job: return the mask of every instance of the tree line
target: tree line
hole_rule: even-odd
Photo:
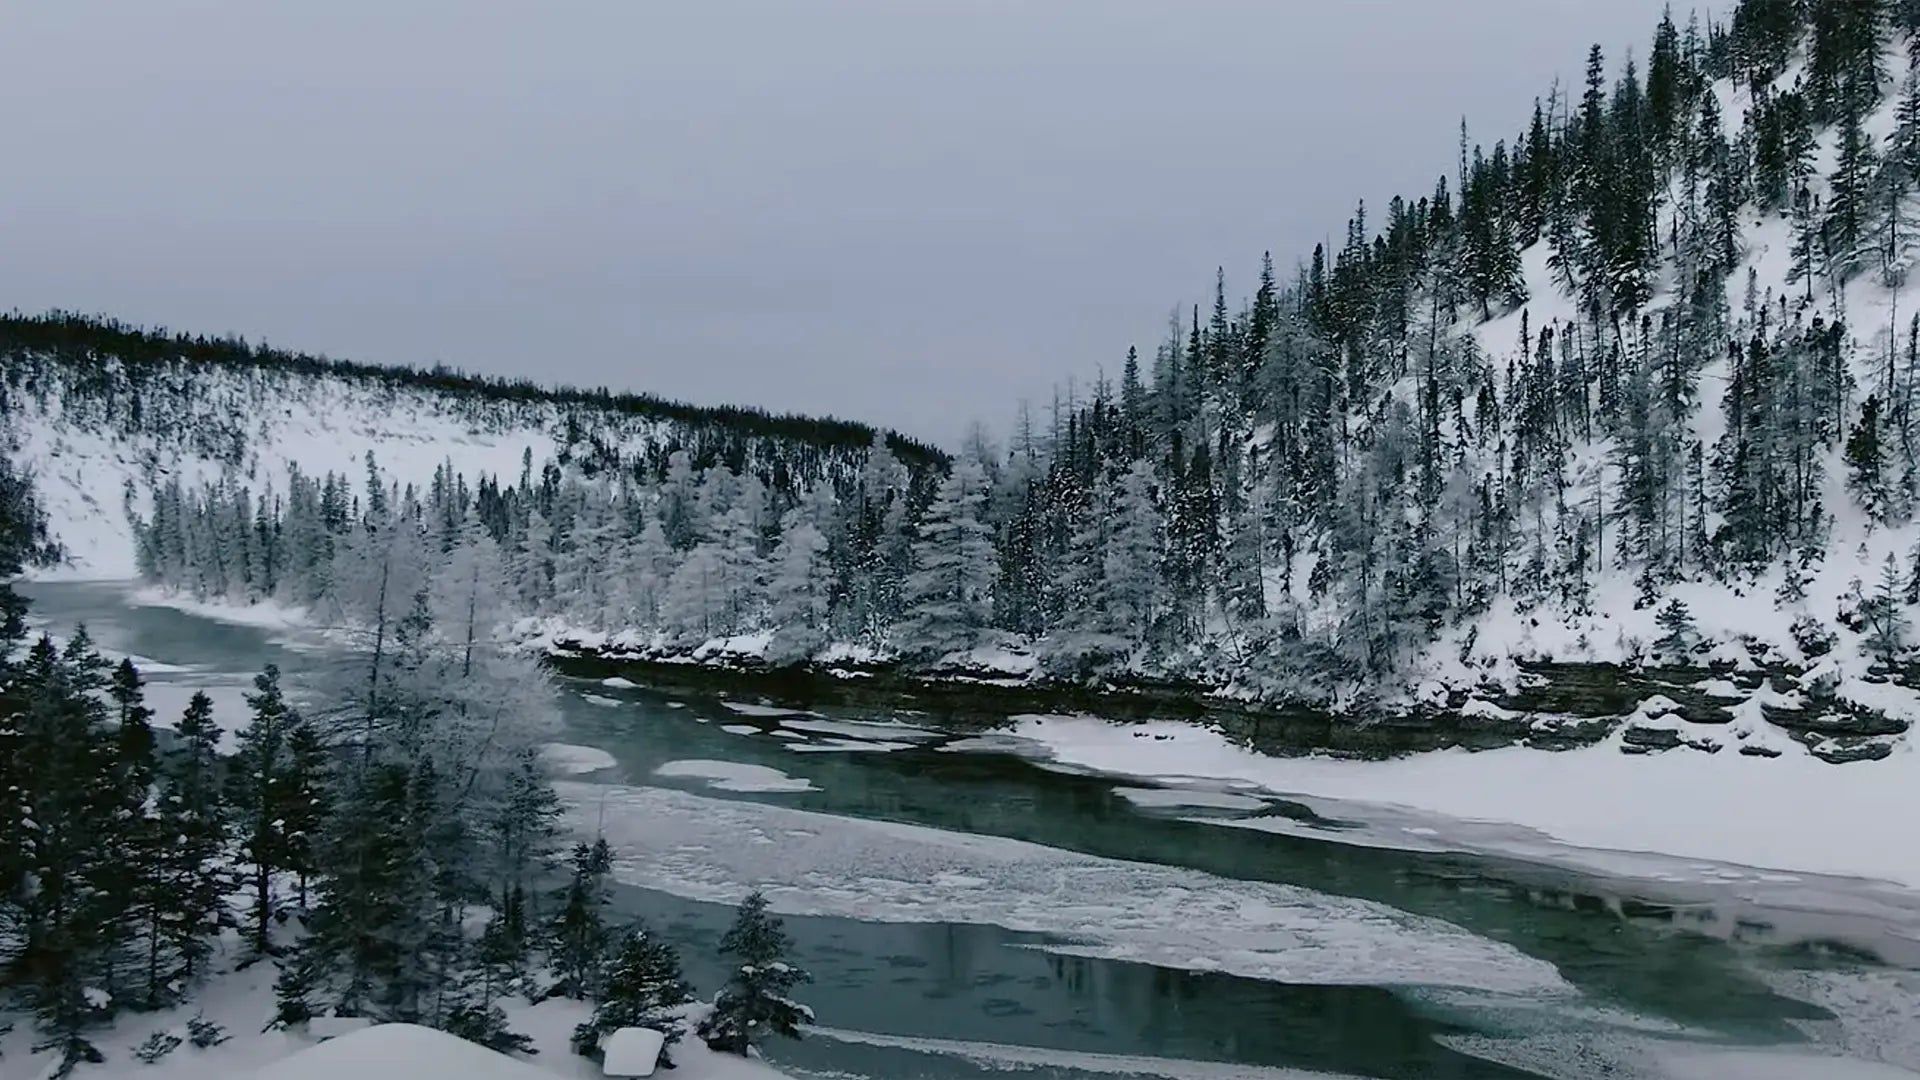
[[[282,350],[234,336],[210,337],[132,326],[107,318],[56,311],[33,315],[0,313],[0,414],[32,404],[44,413],[52,396],[69,412],[126,435],[151,434],[236,466],[244,460],[251,431],[247,416],[284,398],[289,387],[319,380],[358,388],[376,400],[418,393],[489,431],[507,422],[558,424],[560,448],[590,468],[620,465],[615,435],[643,423],[662,425],[660,458],[671,448],[689,449],[700,460],[727,460],[736,467],[750,454],[792,457],[800,470],[865,449],[877,436],[918,469],[945,463],[946,454],[910,436],[840,419],[774,413],[745,406],[702,406],[607,388],[547,387],[527,380],[487,376],[439,366],[430,369],[366,364]],[[206,398],[205,377],[215,371],[264,378],[272,382],[249,402]]]
[[[62,645],[46,634],[28,644],[23,603],[7,583],[29,561],[46,555],[32,492],[7,466],[0,477],[0,823],[0,984],[28,1010],[58,1076],[102,1057],[89,1034],[117,1017],[179,1006],[214,974],[224,932],[238,935],[241,967],[266,959],[278,965],[276,1024],[299,1024],[323,1014],[430,1024],[503,1051],[529,1048],[509,1026],[502,1001],[560,995],[598,1003],[575,1039],[579,1052],[595,1054],[606,1031],[638,1023],[678,1036],[691,997],[670,946],[636,926],[617,932],[602,910],[613,856],[604,842],[575,844],[563,861],[560,805],[537,756],[552,713],[551,690],[538,660],[493,644],[499,579],[483,532],[434,567],[408,560],[401,538],[413,529],[378,502],[359,505],[326,576],[338,616],[356,628],[351,647],[314,683],[311,708],[296,708],[271,665],[257,676],[230,746],[204,691],[167,724],[147,706],[143,677],[131,661],[107,662],[82,628]],[[793,1034],[807,1014],[785,995],[803,976],[777,923],[755,897],[722,947],[743,963],[699,1028],[715,1047],[738,1052],[770,1032]],[[150,1061],[180,1045],[180,1036],[160,1031],[139,1050]],[[215,1025],[197,1020],[191,1037],[202,1046],[225,1037]]]
[[[1263,257],[1250,298],[1235,302],[1220,271],[1209,307],[1177,312],[1156,349],[1127,351],[1117,378],[1065,389],[1041,415],[1023,406],[1003,445],[978,435],[949,460],[917,459],[886,439],[809,470],[778,454],[707,454],[685,446],[604,467],[564,451],[514,477],[443,475],[412,496],[383,479],[233,476],[201,491],[160,479],[140,523],[143,566],[155,579],[216,596],[318,598],[339,524],[358,501],[404,501],[442,547],[469,515],[502,552],[516,610],[674,650],[728,638],[787,664],[840,642],[926,666],[958,666],[1012,650],[1064,679],[1185,678],[1269,697],[1317,700],[1401,671],[1497,605],[1579,618],[1595,612],[1600,581],[1626,575],[1638,606],[1660,606],[1677,581],[1743,582],[1785,564],[1796,581],[1826,553],[1837,529],[1905,524],[1920,490],[1914,402],[1920,370],[1920,314],[1897,307],[1920,238],[1920,69],[1892,70],[1890,43],[1915,41],[1916,5],[1888,0],[1743,0],[1724,23],[1661,19],[1646,60],[1612,69],[1594,48],[1581,86],[1546,94],[1514,137],[1477,145],[1463,127],[1459,160],[1425,194],[1355,211],[1340,246],[1318,248],[1287,277]],[[1769,241],[1788,238],[1780,281],[1749,260],[1756,220]],[[1887,291],[1889,313],[1868,326],[1847,305],[1859,282]],[[1920,595],[1919,551],[1895,567],[1908,595]],[[1812,618],[1802,592],[1784,589],[1779,602],[1798,621]],[[1511,328],[1510,345],[1483,328],[1494,318]]]

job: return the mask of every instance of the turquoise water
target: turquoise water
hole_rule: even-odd
[[[1760,1045],[1791,1044],[1836,1027],[1834,1015],[1779,991],[1785,977],[1810,970],[1844,975],[1878,969],[1870,918],[1767,910],[1707,894],[1654,896],[1641,886],[1501,860],[1397,851],[1222,826],[1208,817],[1302,812],[1279,803],[1252,810],[1144,809],[1118,794],[1119,780],[1058,771],[1005,751],[948,749],[938,735],[884,752],[797,752],[775,735],[780,717],[742,716],[719,701],[563,683],[564,742],[606,750],[617,765],[578,778],[590,784],[675,788],[752,815],[812,811],[811,831],[847,826],[848,845],[874,833],[860,822],[893,822],[986,838],[984,851],[1009,841],[1181,872],[1177,880],[1291,887],[1300,897],[1285,918],[1338,936],[1354,900],[1449,924],[1556,970],[1568,986],[1557,993],[1496,993],[1438,989],[1403,968],[1387,986],[1345,977],[1287,983],[1225,974],[1196,933],[1194,960],[1171,966],[1060,952],[1105,940],[1100,925],[1077,937],[1016,932],[977,918],[999,902],[990,896],[960,914],[863,911],[860,873],[818,887],[833,903],[815,903],[802,888],[776,895],[776,906],[819,913],[787,917],[801,960],[816,976],[805,995],[824,1027],[856,1034],[775,1047],[772,1056],[790,1071],[826,1076],[973,1077],[1019,1068],[1033,1076],[1113,1075],[1125,1069],[1198,1076],[1284,1075],[1287,1069],[1380,1078],[1636,1075],[1632,1048],[1651,1037]],[[295,634],[222,624],[168,609],[130,606],[120,587],[34,585],[35,616],[60,629],[84,620],[105,648],[192,669],[155,675],[155,681],[237,685],[268,661],[299,677],[327,654]],[[697,880],[618,889],[618,910],[667,930],[683,946],[694,981],[710,988],[721,975],[710,953],[731,912],[708,897],[751,879],[754,854],[734,852]],[[658,777],[662,764],[692,760],[760,766],[811,784],[808,791],[726,791],[699,777]],[[1186,911],[1165,894],[1110,897],[1115,911],[1178,939]],[[1530,1049],[1527,1069],[1488,1061],[1486,1046]],[[928,834],[907,831],[871,855],[877,863]],[[1447,984],[1446,956],[1435,956],[1432,983]]]

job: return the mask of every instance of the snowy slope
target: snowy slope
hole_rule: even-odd
[[[1801,572],[1805,599],[1786,603],[1776,596],[1787,575],[1787,563],[1777,559],[1756,575],[1726,582],[1696,571],[1689,579],[1660,586],[1660,597],[1684,602],[1706,643],[1699,660],[1752,670],[1756,661],[1810,667],[1837,697],[1907,721],[1920,721],[1920,695],[1871,675],[1863,634],[1846,627],[1842,615],[1858,608],[1862,594],[1871,595],[1889,556],[1908,574],[1920,541],[1920,519],[1883,524],[1870,520],[1846,485],[1847,467],[1840,443],[1822,448],[1820,505],[1832,519],[1825,550]],[[1413,700],[1433,703],[1451,692],[1523,682],[1517,661],[1642,663],[1660,634],[1657,605],[1638,604],[1640,566],[1621,567],[1610,558],[1594,563],[1591,611],[1573,614],[1552,603],[1523,608],[1503,594],[1484,615],[1445,630],[1415,663],[1408,687]],[[1814,282],[1812,305],[1801,308],[1807,285],[1790,281],[1793,224],[1785,213],[1763,213],[1748,205],[1739,220],[1742,258],[1725,281],[1732,340],[1743,343],[1754,331],[1743,314],[1750,279],[1777,326],[1783,296],[1802,317],[1845,321],[1852,364],[1848,424],[1858,417],[1860,401],[1884,388],[1888,350],[1904,350],[1908,321],[1920,308],[1920,272],[1891,288],[1871,269],[1838,286],[1822,277]],[[1498,372],[1519,355],[1523,326],[1536,335],[1547,326],[1562,332],[1579,321],[1577,308],[1550,270],[1551,245],[1543,238],[1522,253],[1528,302],[1465,331]],[[1619,468],[1610,436],[1572,443],[1566,468],[1567,499],[1611,505],[1619,498]],[[1726,428],[1722,402],[1731,376],[1729,359],[1719,354],[1700,373],[1697,399],[1682,442],[1699,441],[1710,459]],[[1829,127],[1817,133],[1808,187],[1817,201],[1828,198],[1839,133]],[[1713,84],[1727,137],[1737,138],[1754,95],[1733,79]],[[1835,648],[1824,658],[1805,654],[1790,629],[1797,616],[1810,617],[1835,636]],[[1895,82],[1862,127],[1877,148],[1894,129],[1901,97]],[[1668,249],[1653,299],[1643,313],[1655,320],[1674,301],[1672,252]],[[1908,69],[1907,41],[1896,34],[1884,57],[1885,70],[1900,74]],[[1803,60],[1790,64],[1773,84],[1776,91],[1792,88],[1805,72]],[[1661,211],[1661,237],[1670,236],[1677,210],[1671,191]],[[1920,610],[1905,604],[1903,615],[1920,623]],[[1547,509],[1542,526],[1551,530],[1554,511]]]
[[[153,1014],[126,1014],[91,1036],[106,1061],[82,1068],[76,1075],[101,1080],[521,1080],[596,1080],[602,1075],[598,1064],[573,1054],[568,1043],[574,1027],[588,1016],[588,1005],[559,998],[532,1006],[516,998],[502,1001],[513,1029],[530,1037],[538,1054],[528,1058],[510,1058],[436,1030],[405,1024],[378,1025],[323,1041],[305,1032],[265,1029],[274,1009],[275,964],[266,963],[216,975],[188,1006]],[[660,1074],[680,1080],[781,1080],[784,1074],[759,1061],[715,1053],[691,1036],[673,1047],[674,1070]],[[30,1018],[0,1010],[0,1025],[14,1020],[13,1031],[0,1034],[0,1075],[10,1080],[46,1080],[56,1063],[31,1051],[34,1035]],[[198,1017],[219,1025],[229,1038],[203,1050],[186,1041],[187,1022]],[[151,1036],[164,1033],[182,1038],[182,1044],[151,1064],[139,1062],[133,1052]]]
[[[411,389],[383,390],[341,379],[299,373],[196,369],[192,393],[209,419],[238,418],[245,427],[245,457],[240,469],[257,494],[285,485],[289,465],[312,477],[334,471],[358,480],[364,476],[369,452],[393,481],[425,487],[443,461],[471,480],[483,474],[516,479],[529,452],[537,469],[561,448],[564,431],[559,407],[499,409],[494,416],[477,418],[451,398]],[[68,415],[58,395],[48,395],[31,408],[15,412],[0,440],[12,446],[15,462],[30,471],[57,538],[68,553],[70,564],[43,574],[86,579],[125,579],[138,576],[124,494],[132,486],[137,511],[145,514],[149,487],[176,476],[189,486],[219,481],[224,464],[201,449],[161,436],[142,434],[129,437],[105,428],[96,417]],[[620,447],[629,453],[664,435],[660,424],[631,420],[617,432]]]

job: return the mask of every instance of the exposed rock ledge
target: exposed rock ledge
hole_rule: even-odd
[[[551,664],[565,675],[597,679],[616,676],[662,691],[750,693],[796,708],[822,707],[879,714],[913,711],[964,728],[991,728],[1018,714],[1076,712],[1126,719],[1183,719],[1213,724],[1237,741],[1270,754],[1326,753],[1354,758],[1380,758],[1448,748],[1487,749],[1520,744],[1553,751],[1597,745],[1618,732],[1623,753],[1718,752],[1729,748],[1749,757],[1779,757],[1780,747],[1732,723],[1741,710],[1757,711],[1766,725],[1835,765],[1885,758],[1909,722],[1830,695],[1830,686],[1801,687],[1802,671],[1779,665],[1747,668],[1641,667],[1596,663],[1529,663],[1518,689],[1452,693],[1444,706],[1360,709],[1339,714],[1311,707],[1254,703],[1225,698],[1198,684],[1142,680],[1099,688],[1041,679],[1013,679],[987,672],[912,673],[889,664],[773,668],[748,658],[698,662],[611,653],[563,641],[549,652]],[[1661,701],[1658,715],[1649,717],[1642,704]]]

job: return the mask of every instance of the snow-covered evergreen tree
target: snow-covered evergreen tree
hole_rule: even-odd
[[[254,690],[246,699],[252,715],[249,723],[238,732],[236,749],[229,771],[228,792],[241,858],[243,883],[249,898],[248,939],[256,953],[267,954],[273,950],[270,928],[275,908],[275,877],[290,864],[289,844],[284,813],[293,790],[287,779],[291,756],[287,740],[300,719],[284,697],[278,669],[270,664],[254,679]]]
[[[552,964],[560,980],[548,993],[578,999],[598,996],[602,986],[609,938],[602,911],[608,901],[604,882],[612,867],[612,853],[603,837],[590,845],[582,841],[573,848],[569,880],[556,897],[556,910],[550,929]]]
[[[779,541],[770,558],[767,623],[774,631],[767,650],[767,659],[774,664],[803,663],[827,643],[832,582],[827,538],[801,508],[787,514]]]
[[[896,632],[899,647],[905,655],[932,660],[971,649],[987,641],[992,609],[991,591],[996,569],[991,529],[979,518],[986,496],[986,476],[976,462],[957,462],[929,508],[913,550],[913,571],[904,584],[905,614]]]
[[[572,1042],[576,1053],[598,1060],[606,1037],[624,1027],[644,1027],[660,1032],[665,1038],[661,1063],[672,1068],[670,1048],[683,1034],[682,1008],[693,1000],[692,989],[683,977],[678,956],[672,945],[649,932],[643,925],[635,924],[624,930],[607,961],[605,977],[592,1017],[575,1030]]]
[[[755,891],[742,903],[733,925],[722,938],[721,953],[738,961],[728,984],[715,998],[714,1009],[700,1026],[699,1034],[713,1049],[745,1056],[756,1043],[771,1035],[799,1038],[801,1026],[813,1022],[812,1010],[790,998],[794,988],[812,977],[789,960],[791,945],[781,920],[770,914],[764,895]]]

